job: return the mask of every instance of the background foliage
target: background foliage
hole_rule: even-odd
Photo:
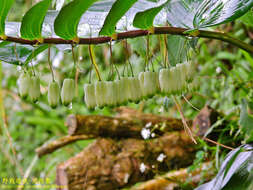
[[[0,160],[0,178],[21,176],[20,167],[24,173],[31,163],[35,156],[34,150],[45,142],[58,138],[66,134],[64,123],[65,118],[69,113],[80,114],[93,114],[114,115],[114,110],[107,108],[90,112],[83,103],[83,84],[89,81],[89,72],[92,67],[89,59],[87,46],[79,46],[74,49],[78,59],[78,95],[70,108],[59,106],[56,110],[52,110],[47,103],[47,87],[52,78],[47,62],[47,45],[36,47],[33,54],[33,47],[26,45],[15,44],[18,57],[18,61],[15,52],[13,43],[0,42],[0,59],[4,61],[1,68],[2,77],[2,92],[4,99],[4,109],[6,113],[8,127],[18,159],[16,163],[7,138],[7,131],[1,126],[0,149],[1,153]],[[167,36],[169,60],[171,64],[190,58],[193,62],[198,63],[198,74],[201,78],[202,85],[198,92],[185,95],[195,107],[201,109],[206,103],[225,114],[225,119],[231,120],[220,132],[219,142],[224,144],[236,142],[249,143],[253,141],[253,118],[252,114],[253,106],[253,59],[249,53],[219,41],[204,39],[198,39],[198,45],[194,40],[175,36]],[[29,0],[16,0],[10,10],[6,27],[5,34],[17,36],[21,26],[21,36],[25,38],[36,39],[42,36],[59,36],[66,39],[71,39],[77,36],[85,37],[98,35],[99,31],[104,35],[109,35],[113,34],[116,23],[118,32],[131,29],[135,26],[141,28],[150,28],[153,18],[149,19],[140,26],[138,20],[142,18],[142,14],[136,14],[136,24],[132,25],[135,13],[147,10],[148,14],[155,13],[159,6],[164,6],[162,10],[154,20],[155,24],[163,24],[167,22],[174,26],[186,27],[190,29],[211,26],[230,21],[242,15],[243,9],[248,10],[253,1],[247,1],[243,4],[239,1],[223,1],[228,3],[220,5],[221,1],[203,1],[200,7],[199,1],[171,1],[169,5],[163,2],[158,5],[150,1],[141,2],[132,6],[136,8],[112,17],[122,19],[109,27],[102,19],[107,15],[114,1],[99,2],[88,9],[81,18],[78,28],[74,21],[70,33],[61,35],[58,31],[67,31],[71,29],[61,25],[65,18],[60,19],[52,25],[61,6],[60,0],[55,6],[49,5],[58,10],[47,12],[41,31],[29,31],[25,29],[22,34],[22,26],[19,22],[23,21],[29,24],[33,19],[22,19],[22,15],[30,9],[33,2]],[[64,148],[50,155],[38,160],[31,172],[31,176],[37,177],[48,177],[53,180],[55,179],[55,168],[56,164],[74,155],[88,145],[92,141],[81,141]],[[34,65],[35,72],[41,77],[42,95],[39,102],[34,104],[19,98],[16,81],[21,71],[18,64]],[[76,74],[73,70],[74,65],[69,45],[57,45],[52,48],[51,57],[57,81],[61,83],[65,77],[74,78]],[[217,30],[224,31],[248,43],[253,44],[252,18],[252,11],[249,11],[246,15],[235,21],[212,28]],[[173,99],[157,96],[138,105],[132,104],[127,105],[138,109],[142,106],[144,112],[159,114],[174,117],[180,117],[172,100]],[[228,151],[218,146],[210,146],[203,141],[199,145],[203,149],[197,153],[195,162],[189,169],[193,170],[198,167],[200,163],[209,160],[215,161],[218,170]],[[144,69],[146,50],[146,38],[137,38],[128,40],[131,51],[130,61],[133,65],[135,75]],[[99,65],[100,71],[104,79],[108,78],[110,62],[109,44],[95,46],[96,59]],[[160,51],[160,45],[158,36],[151,36],[150,41],[152,56],[151,58],[157,70],[162,67],[162,55]],[[121,73],[123,72],[126,57],[124,42],[113,43],[113,56]],[[186,118],[192,119],[199,112],[188,105],[182,97],[181,101]],[[228,9],[234,10],[230,5],[248,7],[222,14]],[[194,47],[189,56],[179,49],[184,48]],[[183,9],[185,14],[192,15],[184,19],[184,14],[177,14]],[[96,81],[96,74],[92,72],[92,81]],[[120,18],[126,13],[128,19]],[[37,22],[35,26],[40,26],[43,22]],[[163,14],[167,16],[167,20],[162,19]],[[223,136],[228,131],[231,136]],[[144,9],[141,4],[149,5]],[[79,17],[85,11],[77,13]],[[224,118],[220,118],[219,122],[223,122]],[[207,6],[212,9],[202,9]],[[43,18],[43,13],[38,16]],[[211,2],[217,2],[211,6]],[[95,13],[97,19],[93,19]],[[221,18],[217,15],[225,15]],[[177,47],[178,51],[172,50]],[[36,35],[29,32],[36,32]],[[69,1],[65,1],[67,6]],[[104,30],[99,30],[104,26]]]

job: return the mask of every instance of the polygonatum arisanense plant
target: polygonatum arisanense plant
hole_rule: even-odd
[[[117,80],[102,81],[101,78],[95,83],[85,84],[84,88],[85,94],[84,98],[88,108],[120,105],[129,102],[139,102],[140,100],[150,98],[156,94],[169,95],[177,95],[187,91],[197,90],[200,79],[193,74],[194,67],[185,58],[189,49],[180,46],[181,40],[174,41],[175,45],[170,48],[166,47],[174,40],[169,36],[174,35],[186,36],[190,38],[190,44],[195,48],[199,38],[208,38],[221,40],[230,43],[253,54],[253,48],[252,46],[225,33],[202,29],[230,22],[240,17],[252,9],[253,4],[253,0],[219,0],[215,1],[211,0],[184,1],[168,0],[155,1],[147,0],[117,0],[105,2],[100,0],[74,0],[64,4],[61,9],[53,10],[52,0],[42,0],[32,6],[25,14],[20,23],[15,22],[6,22],[7,16],[13,5],[14,0],[0,0],[0,60],[21,66],[23,71],[27,70],[31,61],[40,53],[54,45],[59,44],[68,44],[73,50],[73,46],[85,44],[95,44],[108,43],[142,36],[159,35],[165,35],[164,42],[165,50],[169,56],[164,56],[165,59],[169,59],[171,66],[168,68],[163,68],[157,72],[148,70],[140,72],[138,76],[126,76],[122,77]],[[60,101],[65,105],[69,105],[73,101],[75,90],[75,81],[72,79],[65,79],[61,88],[53,79],[48,88],[48,101],[51,107],[56,107]],[[19,95],[24,98],[28,97],[31,101],[36,102],[40,96],[40,80],[37,75],[27,72],[23,72],[19,79]],[[148,59],[150,54],[148,47],[147,49]],[[61,51],[61,46],[56,46]]]

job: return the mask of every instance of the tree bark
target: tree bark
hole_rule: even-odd
[[[84,140],[91,139],[94,137],[92,136],[82,135],[78,135],[76,136],[66,136],[56,140],[44,144],[40,147],[35,150],[38,156],[41,157],[47,154],[51,153],[60,148],[64,146],[75,142],[79,140]]]
[[[79,190],[83,189],[90,190],[111,190],[128,186],[140,181],[144,181],[152,178],[155,174],[187,166],[191,164],[195,156],[196,148],[191,140],[184,131],[177,131],[168,133],[158,138],[146,141],[132,138],[122,139],[119,141],[115,139],[103,138],[98,139],[92,144],[86,148],[81,152],[67,161],[57,166],[57,185],[64,187],[58,189],[65,190]],[[161,159],[164,154],[164,159]]]
[[[114,117],[103,116],[99,115],[71,115],[67,118],[66,123],[69,129],[68,132],[69,135],[53,141],[51,142],[47,142],[40,147],[36,149],[36,154],[40,157],[53,152],[58,149],[71,143],[75,142],[79,140],[83,140],[92,139],[100,137],[108,137],[120,139],[121,138],[134,138],[143,139],[141,134],[141,130],[146,127],[150,131],[152,131],[152,135],[156,137],[160,136],[167,132],[172,131],[178,131],[183,129],[181,120],[173,118],[169,118],[151,114],[145,114],[141,113],[136,110],[124,107],[121,107],[117,109],[118,114]],[[188,123],[190,126],[192,122],[189,119]]]
[[[193,161],[198,148],[184,131],[182,122],[178,119],[168,118],[151,114],[144,114],[134,110],[122,107],[117,109],[118,113],[115,117],[99,116],[84,116],[78,115],[69,117],[66,122],[69,129],[69,135],[90,135],[94,137],[103,137],[98,139],[78,154],[65,162],[58,165],[57,170],[57,185],[61,186],[59,190],[79,190],[83,189],[88,190],[112,190],[133,185],[138,182],[148,180],[160,173],[189,166]],[[221,115],[206,105],[194,120],[193,125],[194,134],[202,137],[217,120]],[[145,128],[155,134],[155,138],[144,140],[140,133]],[[185,169],[181,176],[183,180],[186,173]],[[176,183],[169,183],[171,186],[176,187]],[[188,121],[190,127],[192,122]]]
[[[68,134],[73,136],[76,135],[83,135],[81,134],[89,135],[93,135],[97,137],[125,138],[143,138],[141,132],[144,127],[151,129],[155,134],[160,136],[167,132],[174,131],[178,131],[183,129],[183,125],[180,119],[170,118],[149,114],[138,114],[136,111],[136,115],[130,114],[128,116],[124,115],[124,116],[113,117],[97,115],[71,115],[67,118],[66,123],[68,130]],[[191,121],[189,121],[189,125],[191,125]]]

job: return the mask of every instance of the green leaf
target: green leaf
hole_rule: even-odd
[[[102,28],[99,33],[101,35],[107,35],[109,36],[115,33],[116,24],[133,5],[133,4],[137,2],[137,0],[117,0],[112,6],[112,7],[107,16],[104,23]]]
[[[253,5],[253,1],[251,0],[225,0],[227,1],[221,0],[215,0],[217,1],[209,0],[204,0],[200,5],[194,17],[193,23],[194,27],[199,28],[203,28],[221,24],[225,23],[230,22],[240,17],[244,14],[249,11],[249,10]]]
[[[14,1],[15,0],[1,0],[0,3],[0,36],[1,36],[5,35],[5,21],[8,13]]]
[[[64,39],[72,40],[73,39],[77,37],[77,32],[78,24],[83,14],[96,0],[75,0],[71,2],[63,7],[56,18],[54,24],[54,29],[56,34]]]
[[[30,54],[27,58],[24,63],[26,65],[35,57],[42,52],[48,48],[48,44],[44,44],[46,45],[42,45],[37,48],[32,52]]]
[[[248,159],[250,160],[245,161],[241,166],[233,175],[230,180],[222,189],[223,190],[252,190],[253,188],[253,172],[252,167],[253,161],[252,159]]]
[[[251,55],[247,52],[244,50],[240,50],[240,53],[241,51],[243,55],[248,62],[251,68],[252,70],[253,68],[253,57],[251,57]]]
[[[41,37],[42,25],[48,9],[50,5],[52,0],[43,0],[32,7],[24,16],[22,20],[20,32],[21,32],[21,36],[22,38],[31,40],[40,39]]]
[[[189,46],[187,42],[187,39],[184,37],[176,35],[168,35],[167,48],[168,46],[167,52],[168,50],[168,55],[169,63],[173,66],[174,66],[178,63],[181,63],[185,61],[187,57],[186,58],[188,49],[189,51]]]
[[[0,45],[0,60],[1,60],[8,63],[12,64],[19,65],[19,61],[21,62],[25,60],[29,53],[31,53],[32,49],[32,46],[28,45],[24,45],[16,44],[16,50],[18,57],[18,59],[15,53],[15,47],[14,43],[6,42],[2,42]]]
[[[148,29],[152,27],[153,26],[153,22],[155,17],[162,9],[166,4],[167,3],[165,3],[161,5],[157,7],[156,7],[140,12],[138,12],[135,16],[134,20],[133,21],[133,26],[139,28],[144,29]]]
[[[228,154],[223,162],[219,171],[215,178],[209,182],[200,186],[200,187],[196,188],[195,190],[229,190],[251,190],[252,188],[253,175],[252,170],[253,158],[252,160],[253,155],[252,144],[245,144],[233,150]]]
[[[243,131],[247,134],[251,134],[251,133],[253,130],[253,116],[251,115],[249,115],[247,106],[248,104],[246,100],[244,99],[243,98],[241,105],[241,110],[240,115],[239,124],[242,128]]]
[[[29,63],[29,61],[43,51],[48,48],[48,45],[42,45],[37,48],[34,49],[32,46],[28,45],[26,45],[16,44],[16,54],[15,51],[15,43],[8,42],[4,41],[5,42],[0,43],[0,60],[4,61],[4,62],[16,65],[20,65]]]
[[[181,1],[171,1],[165,6],[167,15],[167,22],[172,26],[176,27],[180,27],[192,29],[194,28],[193,26],[193,22],[194,16],[197,11],[198,8],[202,1],[203,0],[194,0],[196,1],[190,0],[185,0]]]
[[[245,24],[249,26],[253,27],[253,10],[249,10],[251,11],[248,11],[245,15],[240,18],[241,21]]]
[[[225,178],[228,173],[230,169],[237,157],[243,150],[241,147],[240,149],[239,149],[236,151],[235,152],[233,155],[228,161],[224,171],[223,180]]]
[[[198,28],[203,28],[230,22],[238,18],[247,12],[253,5],[253,1],[251,0],[210,0],[183,0],[181,1],[170,1],[166,6],[167,20],[170,25],[176,27],[183,27],[191,29]]]

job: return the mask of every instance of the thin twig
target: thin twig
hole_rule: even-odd
[[[128,53],[128,49],[127,38],[125,41],[125,47],[127,60],[130,67],[130,70],[131,72],[133,78],[134,76],[132,65],[129,58],[130,58],[130,55]]]
[[[102,81],[99,71],[99,70],[94,57],[93,46],[91,45],[89,45],[88,50],[89,48],[89,52],[90,58],[96,72],[97,76],[100,82],[101,81]]]
[[[40,147],[36,149],[36,152],[39,157],[41,157],[45,155],[53,152],[60,148],[61,148],[76,141],[81,140],[86,140],[91,139],[94,137],[91,135],[78,135],[74,136],[66,136],[56,140],[52,141],[53,142],[48,142],[44,144]]]
[[[167,58],[168,58],[168,47],[166,35],[167,34],[163,35],[164,40],[164,44],[165,48],[164,47],[165,51],[164,49],[165,53],[164,51],[165,55],[165,65],[166,63],[168,67],[170,67],[170,63]]]
[[[149,70],[149,33],[147,36],[146,49],[147,49],[146,52],[146,60],[145,71],[147,69],[148,72]]]
[[[182,122],[185,130],[195,144],[197,144],[196,140],[194,139],[193,134],[187,123],[183,113],[181,109],[181,107],[178,101],[177,101],[176,97],[173,96],[174,101],[179,112],[181,116]]]
[[[231,147],[220,143],[212,140],[206,137],[204,137],[203,140],[213,143],[213,144],[218,145],[225,148],[230,150],[234,150],[235,149]]]
[[[50,57],[51,49],[49,44],[48,49],[48,62],[49,66],[52,76],[53,83],[55,81],[54,76],[52,65],[51,60],[51,55]]]
[[[185,118],[180,105],[175,97],[173,95],[173,98],[177,107],[177,108],[180,113],[184,127],[187,133],[193,141],[196,145],[197,143],[195,139],[194,140],[193,134],[191,130],[188,126]],[[206,137],[204,137],[203,140],[207,141],[212,143],[223,147],[228,149],[233,150],[234,148],[228,146],[212,140]]]
[[[198,111],[201,111],[196,107],[183,95],[182,96],[187,103],[194,109]]]
[[[36,163],[38,159],[38,157],[39,156],[35,155],[32,161],[29,166],[25,172],[23,179],[27,179],[29,176],[32,170],[32,169]],[[24,187],[24,185],[26,181],[24,180],[22,180],[21,183],[20,185],[19,183],[18,190],[22,190]]]
[[[112,67],[113,65],[115,69],[119,80],[120,80],[120,75],[117,67],[114,62],[113,54],[112,49],[112,39],[110,42],[110,49],[111,61]]]
[[[76,57],[74,51],[74,47],[72,43],[71,47],[72,47],[71,51],[72,49],[72,56],[75,68],[75,95],[78,96],[78,82],[79,72],[79,67],[78,66],[79,60],[77,64],[76,59]]]
[[[163,65],[165,69],[166,67],[166,58],[165,51],[166,51],[165,48],[166,50],[165,43],[163,46],[162,43],[161,37],[162,36],[158,35],[159,45],[161,56],[163,61]]]

